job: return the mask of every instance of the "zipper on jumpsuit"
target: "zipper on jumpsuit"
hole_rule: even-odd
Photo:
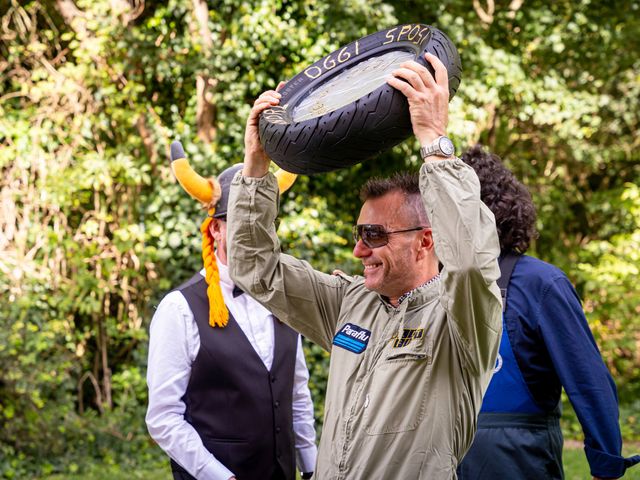
[[[345,433],[342,451],[342,457],[338,465],[338,475],[335,480],[345,480],[346,461],[347,451],[351,435],[351,424],[356,412],[357,400],[361,396],[361,392],[370,374],[363,378],[362,384],[358,389],[354,401],[350,410],[348,419],[345,426]],[[397,317],[401,314],[401,320],[399,326],[400,334],[405,323],[404,318],[409,298],[407,301],[401,303],[398,307],[394,307],[385,302],[386,311],[391,313],[388,320],[388,325],[386,325],[381,334],[382,338],[386,338],[387,330],[393,327]],[[371,368],[371,372],[373,372],[386,346],[386,342],[380,341],[377,349],[373,354],[373,358]],[[366,409],[370,401],[369,393],[365,395],[364,409]]]

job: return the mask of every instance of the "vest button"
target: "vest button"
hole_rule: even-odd
[[[281,429],[280,427],[276,427],[275,431],[276,433],[280,433]]]
[[[280,403],[280,402],[276,400],[274,404],[274,407],[277,408],[279,407]]]
[[[275,376],[271,376],[271,381],[273,384],[276,380],[276,377]]]

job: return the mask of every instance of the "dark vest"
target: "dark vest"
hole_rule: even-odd
[[[231,313],[225,328],[209,327],[209,302],[206,292],[207,285],[202,275],[198,274],[178,288],[186,299],[193,313],[198,328],[201,346],[192,367],[191,376],[183,400],[186,405],[185,419],[195,428],[207,449],[241,480],[262,480],[271,478],[278,462],[287,480],[295,478],[295,460],[292,409],[292,398],[298,336],[293,330],[274,319],[274,358],[269,372]]]

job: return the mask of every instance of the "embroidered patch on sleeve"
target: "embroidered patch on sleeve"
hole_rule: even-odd
[[[359,354],[363,352],[367,347],[371,332],[356,325],[348,323],[341,327],[340,331],[335,335],[332,343],[335,345],[354,353]]]

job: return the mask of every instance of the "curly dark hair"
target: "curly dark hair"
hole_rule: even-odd
[[[521,254],[525,253],[529,247],[532,239],[536,238],[538,233],[535,226],[536,218],[536,210],[529,191],[502,162],[497,155],[484,151],[481,145],[477,144],[469,149],[462,155],[461,159],[474,169],[480,181],[481,189],[481,199],[494,214],[497,227],[501,250],[505,252],[510,251]]]

